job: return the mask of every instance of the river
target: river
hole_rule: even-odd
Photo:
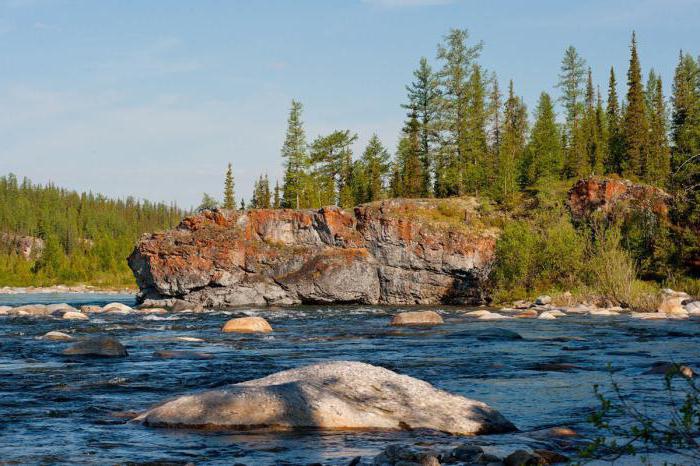
[[[461,439],[437,433],[415,432],[337,432],[237,433],[155,429],[128,422],[128,413],[141,411],[168,398],[190,392],[253,379],[288,368],[326,360],[360,360],[428,381],[440,388],[488,403],[517,425],[521,433],[470,439],[504,455],[520,446],[552,446],[534,441],[527,432],[554,426],[569,426],[585,436],[594,434],[586,418],[598,405],[593,392],[594,383],[609,386],[611,375],[627,390],[631,399],[647,406],[658,406],[666,400],[662,375],[644,374],[655,361],[677,361],[699,367],[700,321],[642,321],[623,316],[568,316],[557,320],[515,319],[482,322],[462,315],[465,308],[431,307],[442,314],[447,324],[429,329],[388,327],[389,318],[399,309],[355,306],[305,306],[281,309],[248,309],[191,314],[143,315],[92,314],[90,321],[68,321],[50,318],[0,317],[0,461],[24,464],[99,464],[160,462],[208,464],[346,464],[357,455],[368,461],[390,442],[458,445]],[[129,356],[123,359],[67,359],[60,354],[68,343],[48,341],[38,338],[52,329],[80,336],[106,334],[116,337],[128,348]],[[134,296],[87,294],[43,295],[0,295],[0,306],[33,303],[105,304],[116,300],[133,306]],[[276,331],[265,336],[220,333],[224,321],[241,315],[265,316]],[[209,353],[214,357],[207,360],[162,359],[153,354],[160,350],[186,350]],[[497,327],[519,333],[523,339],[485,339],[481,331]],[[203,342],[180,341],[176,337],[197,337]]]

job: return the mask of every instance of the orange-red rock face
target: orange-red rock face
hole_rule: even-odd
[[[669,195],[660,189],[649,185],[637,184],[625,179],[603,178],[593,177],[586,179],[580,180],[573,186],[569,192],[568,202],[571,213],[577,219],[586,218],[596,212],[601,212],[606,215],[624,214],[626,209],[647,209],[657,215],[664,217],[668,214]]]
[[[436,213],[442,206],[435,200],[388,200],[360,206],[352,214],[335,207],[328,207],[317,210],[296,210],[206,211],[183,220],[176,230],[145,235],[128,259],[144,299],[180,298],[212,307],[243,305],[282,305],[303,303],[431,304],[445,302],[480,302],[483,298],[482,281],[489,272],[498,231],[471,227],[466,214],[473,206],[466,200],[451,200],[449,223]],[[418,211],[428,213],[426,217],[413,215]]]

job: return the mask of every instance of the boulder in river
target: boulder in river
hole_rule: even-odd
[[[551,296],[545,295],[541,295],[536,298],[535,303],[537,305],[546,305],[551,304],[552,300]]]
[[[63,319],[70,320],[88,320],[89,318],[87,315],[81,312],[77,311],[66,311],[62,316]]]
[[[426,382],[382,368],[359,362],[334,361],[305,366],[280,372],[262,378],[232,385],[223,388],[184,396],[168,401],[145,412],[135,419],[147,425],[163,427],[249,429],[253,428],[284,429],[308,428],[317,429],[379,429],[383,430],[428,429],[462,435],[491,434],[515,431],[515,426],[494,409],[483,403],[437,389]]]
[[[514,315],[513,317],[518,318],[538,318],[538,311],[534,309],[528,309]]]
[[[244,317],[231,319],[225,323],[222,329],[222,332],[227,333],[263,333],[272,332],[272,328],[268,322],[262,317],[253,316],[251,317]]]
[[[117,302],[113,302],[106,305],[102,308],[103,312],[122,312],[127,313],[133,310],[132,309],[131,307],[122,303]]]
[[[410,311],[400,313],[394,316],[391,321],[391,326],[422,326],[439,325],[444,323],[442,317],[436,311]]]
[[[154,352],[154,357],[165,359],[179,359],[202,360],[207,360],[215,358],[212,354],[202,352],[190,351],[172,350],[174,351],[164,350]]]
[[[97,313],[102,312],[103,308],[101,306],[93,305],[82,305],[84,306],[80,306],[80,311],[84,313]]]
[[[85,356],[108,357],[126,357],[128,354],[124,346],[117,340],[111,337],[101,336],[96,336],[76,343],[63,351],[63,354],[67,356]]]
[[[43,339],[55,341],[70,341],[74,339],[71,335],[58,331],[49,331],[42,337]]]

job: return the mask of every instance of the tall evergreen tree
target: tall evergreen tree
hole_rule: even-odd
[[[495,191],[497,199],[502,202],[509,203],[513,201],[519,187],[519,176],[518,169],[521,165],[521,160],[525,146],[525,140],[527,129],[527,111],[522,99],[514,94],[513,83],[511,79],[509,86],[509,92],[504,111],[503,138],[499,153]]]
[[[569,46],[565,51],[561,66],[558,85],[562,92],[560,99],[566,110],[566,143],[565,172],[567,176],[586,176],[588,160],[584,136],[581,122],[584,111],[583,98],[585,93],[584,82],[586,74],[585,61],[573,46]]]
[[[636,33],[632,33],[630,63],[628,73],[628,89],[626,103],[626,110],[623,123],[623,133],[625,148],[624,157],[622,161],[622,173],[626,178],[641,179],[646,174],[644,165],[648,143],[648,137],[649,127],[646,110],[644,90],[642,83],[641,69],[637,49]]]
[[[422,167],[420,156],[420,127],[416,113],[413,113],[403,129],[404,135],[399,142],[395,164],[395,179],[393,182],[392,190],[402,197],[422,197],[423,178]],[[445,159],[439,158],[437,163],[441,163]],[[442,172],[438,170],[436,173],[438,175]],[[441,195],[440,190],[435,195]],[[437,186],[444,186],[442,183]],[[436,184],[440,181],[436,179]]]
[[[607,145],[607,156],[605,164],[605,171],[608,173],[616,173],[621,174],[621,163],[623,156],[624,144],[621,126],[621,115],[617,93],[617,85],[614,70],[611,66],[610,72],[606,114],[606,120],[608,132]]]
[[[414,111],[420,126],[420,156],[423,167],[422,171],[425,175],[423,179],[423,196],[429,196],[432,191],[430,175],[433,168],[433,147],[438,137],[437,121],[441,98],[440,87],[440,82],[437,75],[433,71],[426,58],[422,57],[419,62],[419,67],[414,72],[414,81],[406,87],[408,98],[408,104],[402,106],[409,110],[409,118]]]
[[[383,198],[385,190],[385,183],[391,166],[389,153],[384,147],[376,134],[373,134],[362,156],[361,162],[364,169],[366,185],[364,191],[363,202],[369,202]],[[423,149],[421,139],[421,144],[420,151]],[[422,165],[423,170],[426,165]],[[420,195],[424,195],[423,191]]]
[[[293,100],[291,106],[285,140],[281,151],[282,156],[285,160],[285,170],[283,186],[283,206],[289,208],[309,207],[303,203],[308,196],[306,173],[309,164],[307,151],[305,134],[301,117],[303,107],[301,103]]]
[[[524,184],[531,186],[543,179],[556,179],[561,175],[563,168],[563,160],[561,144],[561,134],[557,124],[552,100],[548,93],[543,92],[540,96],[535,113],[535,121],[530,135],[530,139],[527,145],[523,167]]]
[[[358,136],[345,129],[345,131],[335,131],[326,136],[319,136],[312,142],[310,158],[313,165],[313,178],[322,185],[317,190],[317,199],[318,205],[338,205],[342,207],[352,207],[354,203],[351,181],[352,177],[352,145]]]
[[[234,186],[234,182],[231,163],[229,162],[225,177],[224,194],[224,198],[223,207],[226,209],[235,209],[236,205],[235,201]]]
[[[608,138],[609,140],[606,114],[603,108],[602,96],[599,87],[597,91],[595,114],[595,138],[596,144],[595,149],[592,154],[591,167],[593,175],[601,175],[605,173],[605,166],[608,150]]]
[[[481,68],[478,64],[474,64],[467,85],[467,96],[468,100],[466,133],[467,141],[465,156],[463,163],[464,173],[462,177],[463,183],[462,192],[471,193],[478,193],[488,185],[486,178],[487,146],[487,137],[486,128],[488,116],[487,112],[485,83],[482,77]]]
[[[442,61],[443,65],[438,75],[440,80],[442,90],[440,120],[439,127],[441,136],[435,180],[435,193],[439,196],[446,196],[459,194],[462,187],[463,162],[467,157],[469,143],[468,128],[468,113],[469,109],[468,92],[468,83],[474,62],[478,57],[482,48],[481,43],[468,47],[467,42],[469,36],[467,30],[453,29],[445,36],[444,43],[438,46],[438,59]]]
[[[670,171],[670,148],[668,138],[668,134],[667,113],[665,101],[663,94],[663,87],[661,78],[650,74],[652,79],[649,80],[648,91],[650,94],[650,103],[649,122],[650,128],[648,146],[645,168],[645,180],[650,183],[662,187],[666,184]]]
[[[491,88],[489,93],[487,109],[488,118],[487,123],[488,158],[485,163],[486,171],[486,178],[489,185],[493,185],[495,180],[496,164],[500,148],[502,127],[502,97],[499,87],[498,78],[494,72],[490,79]]]
[[[275,184],[274,193],[273,204],[273,208],[278,209],[282,208],[281,207],[281,192],[279,184],[280,183],[276,180]]]

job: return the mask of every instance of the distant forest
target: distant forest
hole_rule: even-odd
[[[93,193],[78,193],[53,186],[32,184],[27,178],[20,182],[14,175],[0,177],[0,286],[48,285],[58,283],[87,283],[112,286],[133,285],[134,279],[125,259],[134,247],[135,242],[142,233],[175,227],[184,212],[173,205],[158,204],[131,199],[115,200]]]

